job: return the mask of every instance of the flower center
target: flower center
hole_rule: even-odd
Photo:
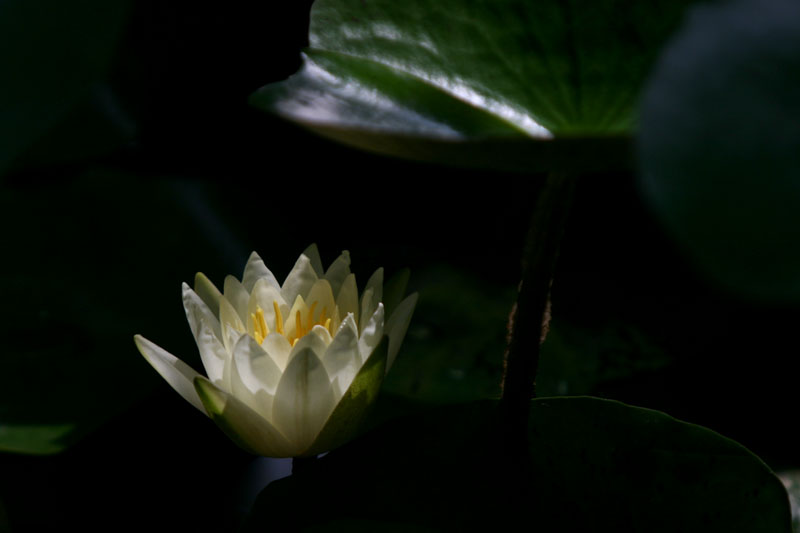
[[[277,332],[287,338],[287,339],[293,347],[298,340],[308,333],[316,326],[323,326],[332,336],[331,325],[331,318],[327,316],[327,308],[323,307],[319,316],[315,319],[314,315],[317,306],[317,302],[313,303],[308,310],[304,321],[301,315],[301,310],[296,310],[294,314],[294,331],[290,333],[285,329],[284,320],[280,307],[277,301],[273,301],[273,306],[275,317],[275,328]],[[253,326],[253,337],[260,345],[270,332],[263,310],[260,306],[256,306],[256,313],[251,313],[250,316]]]

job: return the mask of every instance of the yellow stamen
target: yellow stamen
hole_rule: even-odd
[[[318,302],[314,301],[316,302],[313,302],[310,308],[308,316],[306,329],[310,331],[315,324],[313,320],[314,312]]]
[[[294,347],[299,340],[299,338],[295,338],[291,343],[292,347]]]
[[[257,307],[256,313],[251,313],[250,315],[253,325],[253,335],[256,341],[261,344],[266,336],[270,333],[264,317],[263,311],[258,305]]]
[[[261,341],[258,340],[258,338],[261,334],[261,333],[258,329],[258,319],[257,319],[255,314],[254,313],[250,313],[250,321],[253,322],[253,335],[258,343],[261,344]]]
[[[261,327],[262,336],[265,337],[270,334],[268,326],[266,322],[263,310],[260,306],[257,306],[257,315],[260,327]]]
[[[325,321],[324,326],[327,329],[331,335],[333,335],[333,333],[330,328],[331,324],[331,319],[329,318]]]
[[[277,301],[273,301],[273,305],[276,317],[276,329],[279,334],[284,335],[284,327],[282,315]]]

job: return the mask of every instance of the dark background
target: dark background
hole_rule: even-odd
[[[386,393],[435,404],[498,395],[506,315],[513,301],[527,219],[542,177],[445,168],[383,158],[331,144],[248,106],[247,96],[261,85],[284,78],[296,69],[307,29],[308,3],[230,2],[213,6],[184,1],[127,3],[109,63],[56,122],[42,121],[42,133],[15,152],[2,178],[0,197],[4,250],[0,271],[3,347],[0,356],[0,424],[71,424],[66,451],[49,457],[0,452],[0,525],[19,532],[75,525],[89,530],[151,525],[157,517],[161,528],[228,530],[246,511],[241,490],[254,461],[168,388],[136,351],[131,336],[140,333],[199,368],[199,362],[179,300],[179,287],[200,269],[219,285],[227,273],[240,274],[250,250],[257,250],[280,279],[302,250],[315,241],[327,263],[343,249],[351,250],[354,271],[362,282],[380,265],[390,273],[408,265],[420,300],[403,352],[386,384]],[[705,425],[744,444],[777,470],[799,466],[791,436],[799,309],[737,299],[695,274],[643,204],[633,170],[581,176],[553,288],[553,325],[544,350],[538,383],[539,395],[592,394],[661,410],[681,419]],[[58,48],[57,35],[32,27],[38,42]],[[50,81],[71,84],[69,67]],[[96,24],[106,23],[98,9]]]

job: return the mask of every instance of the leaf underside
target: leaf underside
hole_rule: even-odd
[[[389,1],[319,0],[312,9],[309,47],[301,70],[286,81],[265,86],[252,96],[251,102],[325,136],[359,148],[401,157],[478,167],[497,167],[507,170],[532,170],[576,164],[596,168],[627,166],[629,146],[626,142],[635,124],[634,109],[641,86],[660,47],[680,19],[687,2],[648,2],[646,6],[630,0],[591,2],[586,0],[527,2],[520,0],[501,0],[476,2],[413,0],[399,4]],[[589,162],[562,154],[562,150],[588,154],[594,158]]]

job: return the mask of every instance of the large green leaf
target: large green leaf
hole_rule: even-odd
[[[798,302],[800,295],[800,99],[800,8],[796,1],[776,0],[769,2],[743,1],[715,4],[696,11],[666,49],[647,88],[643,101],[640,146],[643,189],[663,223],[701,270],[723,286],[746,296],[785,302]]]
[[[592,168],[619,162],[625,152],[623,138],[629,134],[635,122],[633,111],[640,87],[661,44],[676,24],[687,2],[612,0],[546,0],[535,2],[520,0],[410,0],[406,2],[345,0],[318,0],[312,9],[310,42],[301,71],[284,82],[266,86],[252,96],[252,102],[322,134],[351,145],[388,154],[444,162],[525,170],[566,162],[560,147],[549,141],[556,137],[580,142],[578,150],[599,150],[593,162],[571,160]]]
[[[259,497],[250,522],[251,529],[330,531],[353,524],[386,523],[398,530],[423,527],[441,531],[492,530],[579,531],[751,531],[790,532],[790,511],[785,488],[767,466],[742,446],[707,429],[675,419],[662,413],[590,397],[542,398],[532,402],[529,433],[530,451],[527,464],[504,455],[496,403],[488,402],[452,406],[396,421],[326,456],[304,472],[270,484]]]

